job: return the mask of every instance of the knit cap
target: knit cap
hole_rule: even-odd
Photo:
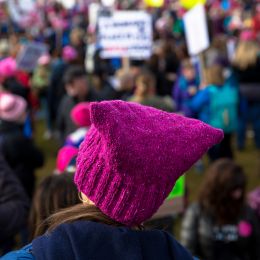
[[[62,57],[64,60],[69,62],[75,60],[77,58],[78,54],[76,49],[71,46],[67,46],[63,48],[62,53]]]
[[[89,109],[90,103],[88,102],[83,102],[78,104],[72,109],[71,114],[71,118],[75,125],[79,126],[80,127],[88,127],[91,125],[90,118]]]
[[[15,76],[15,75],[17,71],[17,65],[16,60],[10,57],[9,57],[0,61],[0,76],[2,77],[6,77],[6,78]]]
[[[74,181],[79,191],[85,194],[101,211],[112,219],[128,226],[138,225],[149,219],[159,208],[172,190],[176,180],[207,152],[209,148],[223,140],[223,131],[212,127],[200,121],[137,104],[120,101],[105,101],[99,103],[95,102],[90,105],[90,116],[92,125],[80,147],[77,159],[77,169]]]
[[[23,116],[26,112],[27,106],[25,99],[19,96],[8,93],[2,92],[0,94],[0,119],[5,121],[17,123],[22,121],[23,120]]]
[[[78,153],[78,149],[72,146],[65,146],[61,148],[58,153],[56,163],[56,173],[60,174],[64,172],[70,166],[75,166],[75,163],[73,163]]]

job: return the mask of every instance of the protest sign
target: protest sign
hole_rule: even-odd
[[[95,27],[97,23],[98,15],[98,14],[100,10],[100,5],[97,3],[91,3],[89,6],[88,15],[89,13],[89,25],[93,26]]]
[[[197,55],[208,48],[210,44],[208,31],[207,24],[205,9],[203,5],[199,4],[184,15],[184,18],[185,32],[188,48],[189,53],[191,56],[196,55]]]
[[[17,58],[17,67],[23,70],[28,71],[30,72],[34,70],[37,65],[38,60],[41,56],[47,52],[47,47],[45,44],[39,43],[29,43],[25,45],[24,45],[22,49]]]
[[[152,20],[150,15],[145,12],[141,11],[118,11],[110,15],[112,16],[105,16],[99,17],[98,22],[98,36],[99,44],[101,48],[101,58],[116,58],[127,57],[135,59],[146,59],[151,56],[152,44]]]
[[[14,21],[18,23],[22,22],[25,18],[25,16],[28,16],[31,12],[35,11],[36,7],[35,1],[31,0],[18,0],[20,1],[12,0],[8,0],[7,3],[9,13],[13,21]]]

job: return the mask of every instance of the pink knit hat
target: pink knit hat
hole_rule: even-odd
[[[63,173],[67,168],[69,166],[73,159],[75,159],[78,153],[78,149],[72,146],[65,146],[61,148],[58,153],[56,163],[56,171],[59,173]]]
[[[51,56],[49,54],[46,54],[42,55],[38,60],[38,64],[40,65],[44,65],[42,66],[47,65],[51,62]]]
[[[26,111],[27,106],[26,102],[22,97],[15,95],[7,93],[0,93],[0,119],[12,122],[20,122],[21,120],[21,118]]]
[[[200,121],[169,113],[137,104],[120,101],[106,101],[99,103],[90,104],[91,127],[84,141],[81,145],[77,159],[77,171],[74,179],[79,191],[85,194],[101,211],[112,219],[128,226],[138,225],[151,217],[159,208],[172,190],[176,180],[207,152],[209,148],[223,140],[223,131],[212,127]]]
[[[91,124],[90,119],[90,115],[89,111],[90,103],[86,102],[82,102],[77,105],[72,109],[71,114],[72,122],[73,120],[74,124],[80,127],[89,127]]]
[[[239,40],[246,41],[250,41],[255,40],[255,37],[253,31],[249,30],[246,30],[241,32],[239,38],[241,39]]]
[[[6,58],[0,61],[0,76],[5,77],[11,77],[15,75],[17,71],[17,65],[16,60],[10,57],[8,58]]]
[[[62,53],[62,58],[66,61],[72,61],[76,59],[78,55],[77,51],[76,50],[76,49],[71,46],[67,46],[63,48]]]

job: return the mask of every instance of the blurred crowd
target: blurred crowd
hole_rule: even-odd
[[[235,150],[245,150],[248,136],[253,136],[258,158],[256,172],[260,179],[260,2],[247,0],[208,0],[205,6],[211,44],[209,48],[197,57],[189,57],[185,36],[183,17],[186,11],[178,1],[167,1],[162,9],[145,7],[142,1],[117,1],[116,9],[121,10],[133,10],[144,9],[151,14],[153,23],[153,45],[151,58],[144,60],[136,60],[125,58],[101,59],[97,27],[89,23],[88,4],[80,4],[71,9],[66,9],[59,3],[39,3],[39,14],[33,14],[21,24],[10,19],[4,2],[0,2],[0,183],[0,255],[11,251],[18,242],[15,236],[19,232],[19,245],[24,244],[47,231],[51,223],[44,221],[57,211],[79,203],[85,198],[79,197],[73,178],[76,168],[76,159],[80,145],[91,127],[90,103],[94,101],[115,100],[128,101],[197,119],[224,131],[224,139],[207,152],[210,165],[200,189],[199,196],[196,203],[189,206],[184,216],[181,231],[181,242],[193,255],[206,259],[229,259],[254,260],[260,259],[260,197],[259,188],[247,195],[246,190],[247,179],[242,168],[235,163]],[[35,146],[35,127],[41,119],[45,122],[44,140],[58,140],[59,146],[56,167],[51,175],[43,180],[36,186],[35,170],[43,166],[46,160],[40,147]],[[17,58],[27,43],[45,43],[49,50],[37,60],[37,65],[33,71],[27,71],[18,66]],[[201,173],[205,171],[204,162],[201,160],[195,164],[195,169]]]

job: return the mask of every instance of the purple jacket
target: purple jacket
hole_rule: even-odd
[[[195,87],[197,91],[199,87],[199,82],[198,77],[191,81],[188,81],[184,76],[180,76],[176,82],[174,87],[173,90],[173,98],[176,103],[176,106],[177,112],[183,112],[185,116],[190,117],[195,117],[195,113],[190,109],[189,104],[189,103],[194,95],[191,95],[189,92],[190,89],[194,87]]]

